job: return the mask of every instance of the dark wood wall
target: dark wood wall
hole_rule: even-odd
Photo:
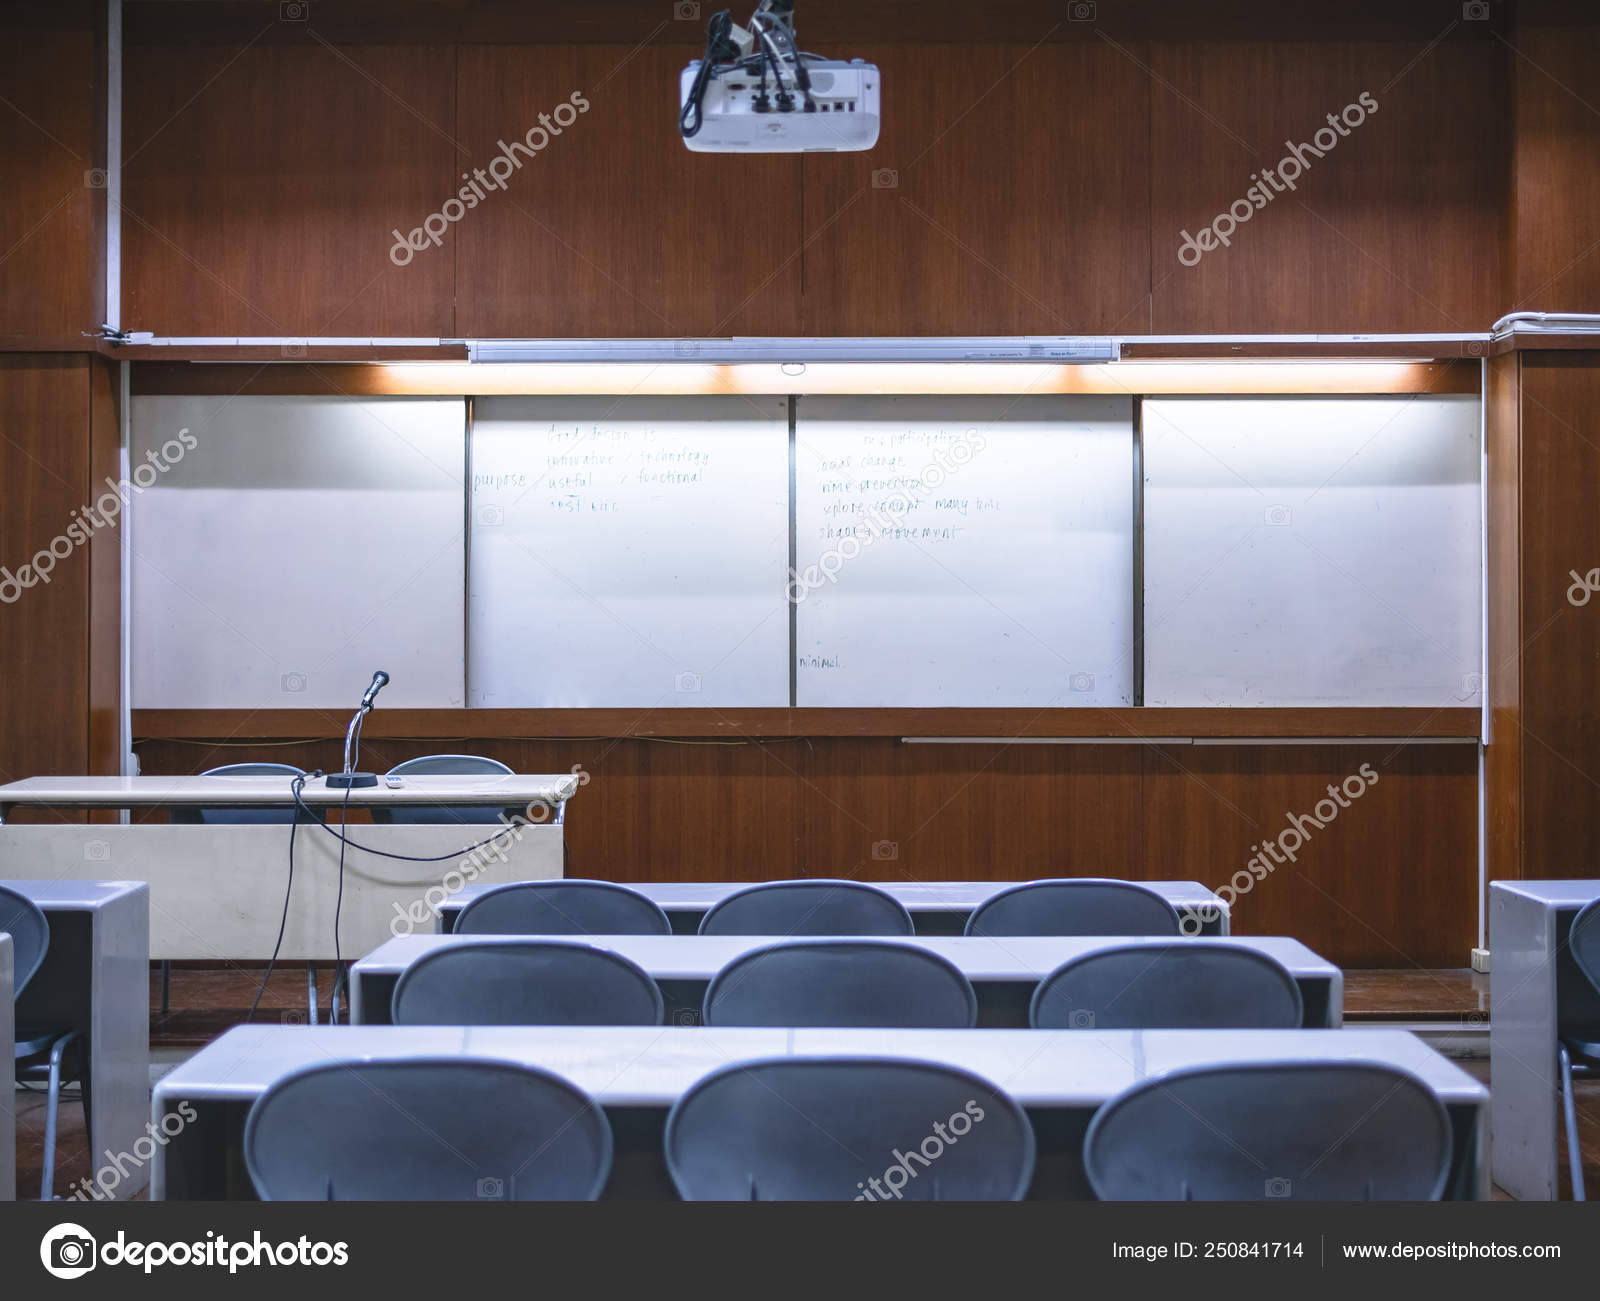
[[[1233,910],[1238,934],[1292,934],[1339,963],[1382,967],[1463,966],[1476,939],[1476,748],[1470,745],[1207,746],[907,744],[893,738],[815,737],[753,742],[606,740],[529,741],[463,737],[451,744],[500,759],[520,771],[585,771],[593,780],[571,801],[567,821],[572,874],[622,880],[748,880],[813,874],[875,880],[1024,879],[1062,873],[1146,879],[1197,879],[1215,888],[1245,869],[1262,838],[1276,838],[1293,815],[1310,814],[1328,790],[1369,763],[1380,779],[1309,841],[1299,855],[1241,897]],[[137,747],[147,772],[191,772],[251,755],[317,768],[339,765],[339,741],[263,746],[235,740],[229,745],[148,740]],[[442,748],[438,742],[365,741],[362,763],[379,767]]]
[[[1246,3],[1202,26],[1185,5],[1119,0],[1093,22],[1068,22],[1065,4],[1015,2],[975,24],[970,6],[811,0],[799,10],[807,46],[875,60],[884,72],[883,138],[870,153],[757,158],[689,155],[676,137],[676,76],[703,36],[665,3],[571,6],[437,5],[373,7],[318,1],[305,22],[280,22],[276,0],[255,5],[144,3],[127,8],[125,216],[127,324],[166,335],[604,336],[1482,330],[1505,308],[1509,278],[1512,64],[1503,5],[1492,22],[1461,22],[1460,5],[1327,5],[1308,16],[1282,4]],[[1366,93],[1379,109],[1195,268],[1179,263],[1182,241],[1244,196],[1258,173]],[[481,166],[576,91],[591,107],[432,246],[396,267],[388,250],[457,192],[462,173]]]

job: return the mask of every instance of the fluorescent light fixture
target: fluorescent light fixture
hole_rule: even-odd
[[[1076,363],[1116,361],[1117,345],[1110,337],[1076,336],[996,336],[949,338],[758,337],[722,339],[469,340],[468,359],[480,363],[668,363],[724,365],[757,363],[986,361]]]

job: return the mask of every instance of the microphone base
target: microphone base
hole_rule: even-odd
[[[330,789],[355,789],[375,787],[380,782],[376,773],[360,772],[348,773],[330,774],[325,779],[326,786]]]

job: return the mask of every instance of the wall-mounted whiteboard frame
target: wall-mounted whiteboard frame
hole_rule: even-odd
[[[465,399],[455,398],[201,397],[141,396],[132,400],[129,484],[132,702],[135,708],[351,708],[379,667],[392,675],[384,706],[463,707]]]
[[[1482,586],[1481,403],[1472,396],[1369,397],[1147,399],[1143,404],[1145,627],[1145,703],[1154,706],[1477,706],[1482,700]]]

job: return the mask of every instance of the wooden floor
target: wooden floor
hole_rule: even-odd
[[[1464,970],[1346,971],[1346,1021],[1350,1024],[1397,1022],[1459,1023],[1465,1033],[1482,1033],[1488,1025],[1488,978]],[[261,966],[178,967],[172,972],[169,1014],[160,1013],[160,980],[153,971],[151,985],[152,1047],[158,1051],[195,1049],[245,1018],[263,975]],[[70,1100],[62,1105],[55,1186],[56,1196],[70,1196],[78,1181],[92,1174],[76,1092],[69,1091]],[[42,1095],[22,1094],[18,1101],[18,1190],[25,1197],[38,1197],[45,1110]],[[308,1017],[306,970],[303,964],[275,971],[254,1018],[257,1022],[304,1023]],[[1600,1196],[1600,1079],[1577,1084],[1579,1121],[1586,1180],[1593,1195]],[[331,965],[317,969],[322,1019],[326,1019],[333,974]],[[1490,1084],[1488,1060],[1461,1060],[1462,1069]]]

